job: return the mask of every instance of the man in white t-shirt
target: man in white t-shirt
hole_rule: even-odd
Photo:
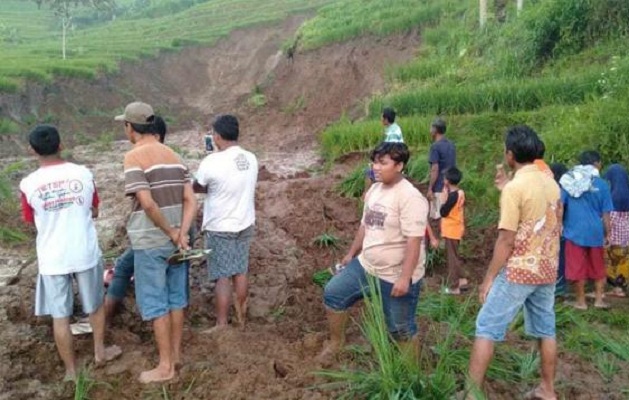
[[[104,297],[103,278],[103,269],[100,250],[93,218],[97,218],[99,201],[92,173],[85,167],[64,161],[60,156],[60,137],[56,128],[49,125],[39,125],[29,134],[29,141],[32,151],[37,154],[40,167],[21,181],[20,186],[23,216],[25,221],[36,225],[37,233],[38,280],[36,289],[35,312],[37,316],[51,315],[53,319],[53,332],[58,351],[66,369],[65,380],[76,380],[76,369],[70,321],[73,310],[73,279],[76,280],[84,313],[88,314],[93,333],[96,364],[106,362],[121,354],[121,350],[116,345],[105,349],[104,342],[105,318],[103,304]]]
[[[231,115],[220,115],[212,124],[211,135],[218,151],[207,156],[201,163],[197,172],[194,187],[197,193],[207,193],[204,203],[203,220],[203,230],[206,236],[206,247],[212,250],[208,260],[208,269],[210,280],[216,281],[216,327],[223,327],[227,325],[232,290],[231,283],[234,287],[236,316],[239,323],[244,326],[246,312],[248,285],[247,275],[250,243],[254,233],[255,213],[254,202],[258,171],[258,163],[254,154],[243,149],[238,145],[239,129],[238,119]]]

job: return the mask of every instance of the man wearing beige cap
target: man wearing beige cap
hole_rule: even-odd
[[[136,301],[143,320],[152,321],[159,354],[159,365],[155,368],[141,373],[139,380],[143,383],[167,381],[174,377],[176,365],[181,362],[181,343],[184,319],[184,309],[188,304],[188,293],[187,270],[182,264],[170,265],[165,261],[179,248],[188,249],[188,232],[191,224],[196,215],[196,201],[189,178],[189,171],[170,148],[160,143],[154,132],[154,114],[151,105],[135,101],[127,106],[123,115],[116,116],[115,120],[124,122],[124,131],[134,147],[124,157],[125,194],[133,198],[133,208],[127,224],[127,232],[134,252]]]

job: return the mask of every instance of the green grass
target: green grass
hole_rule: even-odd
[[[252,0],[221,0],[185,2],[171,2],[161,1],[141,12],[131,10],[114,20],[102,20],[73,30],[68,39],[68,60],[61,60],[60,34],[54,17],[44,8],[38,10],[34,3],[27,1],[7,0],[0,3],[0,25],[21,39],[16,41],[0,40],[0,51],[3,55],[3,61],[0,67],[0,90],[13,93],[24,79],[49,82],[56,76],[64,76],[89,79],[101,72],[116,71],[120,61],[137,59],[155,55],[161,50],[171,50],[194,44],[211,45],[235,29],[276,22],[285,18],[288,14],[303,12],[328,4],[331,0],[273,0],[264,2]],[[82,15],[90,14],[90,10],[83,9]]]
[[[89,375],[88,371],[84,369],[81,369],[78,375],[76,380],[75,389],[74,400],[87,400],[90,392],[94,386],[95,382]]]
[[[452,8],[461,6],[461,1],[446,0],[442,1],[428,0],[397,0],[384,2],[380,0],[346,0],[339,1],[322,8],[314,18],[303,25],[298,34],[302,48],[307,49],[317,48],[330,43],[343,41],[363,35],[372,35],[381,36],[404,31],[420,26],[437,23],[444,14],[450,12]]]

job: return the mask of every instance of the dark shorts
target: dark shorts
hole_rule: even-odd
[[[254,227],[253,225],[239,232],[218,232],[210,231],[206,232],[206,248],[213,250],[208,257],[208,273],[211,281],[215,281],[222,278],[229,278],[236,275],[246,274],[248,270],[249,254],[250,244],[254,234]]]
[[[565,244],[565,259],[566,267],[565,276],[568,281],[596,280],[606,279],[606,272],[604,258],[604,247],[582,247],[566,239]]]

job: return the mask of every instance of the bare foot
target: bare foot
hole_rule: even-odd
[[[77,378],[76,372],[74,371],[66,371],[65,375],[63,379],[63,382],[76,382]]]
[[[557,400],[556,394],[554,392],[552,393],[548,393],[543,390],[539,387],[538,387],[534,389],[525,394],[524,399],[527,400]]]
[[[573,302],[571,301],[563,303],[574,308],[578,310],[582,310],[584,311],[588,309],[587,304],[583,303]]]
[[[157,368],[147,371],[141,372],[139,379],[140,383],[146,384],[156,382],[162,382],[170,380],[174,378],[175,374],[174,368],[168,368],[170,369],[163,368],[158,366]]]
[[[334,342],[330,341],[326,341],[323,349],[316,358],[315,361],[323,367],[328,367],[332,365],[336,361],[336,357],[339,353],[341,351],[341,347],[339,343]]]
[[[121,347],[114,345],[105,348],[102,355],[95,355],[95,361],[96,365],[101,365],[113,360],[121,356],[122,352]]]
[[[602,301],[598,301],[594,303],[594,307],[598,309],[609,309],[611,306],[609,304]]]
[[[208,335],[216,333],[223,330],[227,328],[229,326],[226,324],[218,324],[213,327],[203,331],[201,331],[202,334],[206,334]]]

